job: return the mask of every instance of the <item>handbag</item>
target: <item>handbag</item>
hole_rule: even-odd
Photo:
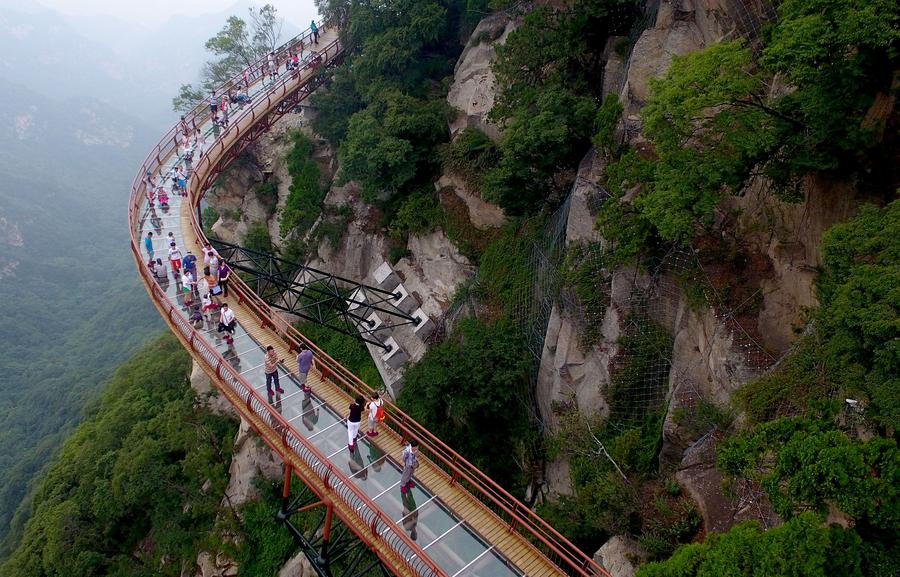
[[[223,332],[226,330],[226,326],[224,323],[220,322],[218,325],[217,330],[219,333]]]
[[[211,294],[215,295],[219,295],[222,291],[221,287],[217,285],[213,287],[211,291]]]

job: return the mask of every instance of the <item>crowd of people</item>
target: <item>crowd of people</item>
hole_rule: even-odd
[[[227,302],[232,269],[211,244],[207,243],[201,252],[202,262],[190,249],[183,252],[173,231],[162,237],[163,226],[156,207],[166,215],[170,209],[170,195],[185,196],[194,161],[201,159],[207,150],[207,139],[202,129],[181,116],[177,132],[176,164],[168,173],[156,175],[147,170],[145,181],[149,218],[152,228],[143,239],[149,272],[165,291],[174,280],[176,299],[193,327],[198,330],[207,330],[228,345],[223,356],[232,367],[239,370],[241,359],[234,346],[234,335],[237,325],[236,315]],[[320,63],[321,57],[313,49],[302,58],[306,47],[301,40],[282,60],[273,50],[264,60],[258,75],[246,69],[243,74],[243,86],[218,93],[212,90],[207,98],[213,135],[217,137],[220,129],[228,126],[232,109],[252,103],[251,88],[256,80],[273,82],[278,79],[283,64],[285,73],[298,73],[306,62]],[[358,395],[349,406],[346,419],[351,468],[362,474],[365,470],[357,451],[357,441],[365,436],[371,439],[379,435],[378,426],[385,421],[384,400],[375,391],[368,400]],[[312,389],[309,383],[309,373],[315,365],[313,350],[302,344],[296,356],[297,369],[296,382],[302,395],[303,423],[312,432],[318,420],[318,407],[312,408]],[[404,525],[415,540],[415,505],[410,490],[415,486],[411,476],[418,465],[416,440],[410,440],[404,445],[400,486],[406,515]],[[284,362],[270,344],[266,349],[263,363],[267,396],[270,403],[280,405],[285,391],[280,384],[279,367]],[[311,27],[311,46],[318,43],[320,30],[313,21]],[[154,242],[163,243],[165,254],[157,255]],[[367,428],[365,432],[360,431],[363,415],[367,417]],[[373,465],[384,459],[383,452],[380,457],[370,459]],[[369,443],[371,451],[378,449],[374,443]]]

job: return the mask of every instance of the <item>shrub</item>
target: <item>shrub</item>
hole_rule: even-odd
[[[274,249],[269,230],[266,224],[262,222],[254,222],[249,225],[243,237],[242,244],[245,248],[258,252],[271,253]]]
[[[290,134],[293,144],[285,158],[291,179],[288,196],[281,214],[280,225],[280,236],[285,238],[292,234],[302,236],[313,224],[319,216],[326,191],[320,182],[321,175],[317,163],[312,159],[313,143],[309,137],[297,129]]]
[[[451,143],[442,148],[442,157],[445,170],[455,172],[463,177],[471,192],[481,194],[483,187],[483,180],[485,173],[496,165],[499,159],[499,155],[496,145],[486,134],[476,128],[469,127],[460,132]]]

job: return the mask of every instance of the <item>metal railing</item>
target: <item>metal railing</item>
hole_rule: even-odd
[[[260,417],[281,434],[284,447],[272,447],[284,457],[286,449],[332,486],[342,500],[353,508],[360,520],[374,529],[365,539],[383,541],[411,569],[422,575],[446,575],[399,526],[383,514],[369,498],[262,398],[219,353],[212,348],[175,308],[144,265],[137,226],[146,186],[144,175],[149,171],[154,174],[177,149],[179,125],[172,127],[148,155],[133,181],[129,209],[129,220],[132,252],[147,290],[170,323],[215,374],[245,402],[241,409]],[[386,402],[386,426],[406,439],[415,438],[420,440],[420,454],[442,472],[447,482],[461,486],[528,542],[535,552],[545,556],[565,573],[586,577],[609,574],[590,557],[576,547],[533,511],[392,403]],[[202,176],[213,170],[219,158],[287,96],[302,88],[313,76],[317,67],[332,60],[343,51],[336,39],[319,52],[320,59],[304,63],[296,73],[284,76],[269,86],[264,98],[257,98],[238,114],[195,165],[188,187],[193,232],[202,247],[207,241],[197,216],[197,208],[204,193]],[[317,368],[338,388],[351,395],[368,395],[374,390],[284,320],[238,278],[234,277],[230,288],[263,325],[270,327],[295,350],[304,342],[315,352]],[[192,125],[209,118],[209,111],[199,104],[185,116]],[[310,34],[307,30],[278,50],[285,51]],[[251,67],[254,73],[262,71],[262,59]],[[233,85],[244,80],[242,72],[229,82]],[[228,90],[228,82],[219,91]]]

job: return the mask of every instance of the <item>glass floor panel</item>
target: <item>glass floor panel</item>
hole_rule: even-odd
[[[522,573],[517,569],[508,561],[499,555],[493,550],[483,554],[468,566],[454,574],[450,577],[521,577]]]
[[[489,546],[473,534],[467,526],[463,524],[454,528],[447,533],[439,537],[437,541],[426,545],[425,553],[451,575],[463,568],[487,550]]]

